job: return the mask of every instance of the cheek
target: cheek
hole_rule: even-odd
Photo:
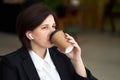
[[[34,36],[37,41],[45,43],[45,42],[49,41],[50,33],[50,32],[45,31],[47,32],[41,32],[43,31],[39,32],[37,34],[37,31],[34,35]]]
[[[46,33],[39,35],[39,39],[43,41],[48,41],[49,39],[49,35]]]
[[[34,40],[37,44],[42,45],[46,44],[47,43],[47,39],[46,35],[40,35],[36,36],[36,38]]]
[[[48,41],[50,37],[50,32],[46,32],[42,34],[42,38],[43,36],[45,40],[46,39]]]

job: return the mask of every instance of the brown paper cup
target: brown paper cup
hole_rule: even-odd
[[[67,53],[71,52],[74,47],[72,47],[74,46],[70,44],[72,43],[67,42],[67,38],[66,40],[65,35],[63,31],[61,30],[58,30],[54,31],[51,35],[50,39],[52,43],[53,43],[66,53]]]

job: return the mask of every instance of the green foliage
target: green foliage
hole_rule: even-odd
[[[62,0],[43,0],[42,2],[46,4],[51,7],[55,12],[56,10],[56,8],[60,5],[62,4]]]

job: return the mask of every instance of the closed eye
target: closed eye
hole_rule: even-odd
[[[56,24],[54,23],[52,27],[55,28],[56,28]]]
[[[41,28],[43,29],[48,29],[49,27],[48,26],[44,26],[44,27]]]
[[[56,26],[52,26],[52,28],[56,28]]]
[[[44,25],[43,24],[41,29],[48,29],[49,27],[49,25],[47,24]]]

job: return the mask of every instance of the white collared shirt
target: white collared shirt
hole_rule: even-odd
[[[45,58],[43,59],[37,55],[34,51],[30,50],[29,53],[31,57],[37,71],[40,78],[40,80],[61,80],[59,75],[57,71],[55,66],[54,65],[49,53],[49,51],[47,48],[47,52]]]

